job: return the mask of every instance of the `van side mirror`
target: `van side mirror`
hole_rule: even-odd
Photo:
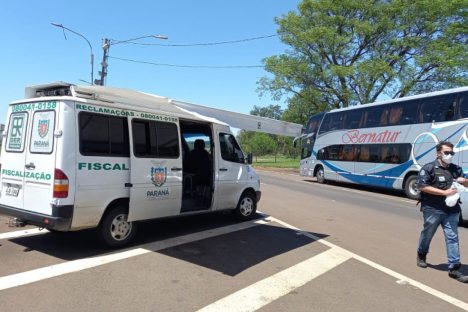
[[[252,152],[251,152],[247,154],[247,164],[252,164],[253,160],[253,156]]]

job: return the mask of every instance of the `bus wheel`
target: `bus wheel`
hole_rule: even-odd
[[[408,177],[405,184],[405,192],[408,198],[413,199],[419,199],[420,197],[420,193],[418,189],[417,188],[417,177],[416,175],[412,175]]]
[[[234,212],[236,218],[242,221],[252,219],[256,212],[256,201],[255,197],[252,193],[248,192],[244,192],[246,193],[243,193]]]
[[[316,174],[316,178],[318,183],[323,184],[326,182],[324,175],[324,170],[322,166],[320,166],[317,171]]]
[[[118,206],[113,209],[107,212],[102,221],[99,228],[99,232],[101,240],[107,245],[111,247],[120,247],[128,244],[134,237],[136,233],[136,226],[135,222],[127,222],[128,213],[128,209],[122,206]]]

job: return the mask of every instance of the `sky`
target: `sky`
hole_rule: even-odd
[[[90,47],[84,39],[74,34],[51,25],[52,21],[82,34],[90,42],[94,56],[94,79],[98,78],[103,54],[102,39],[125,40],[148,35],[167,35],[167,40],[147,38],[136,42],[169,45],[225,42],[272,35],[276,35],[278,26],[273,19],[285,15],[290,11],[297,11],[298,0],[239,0],[233,1],[211,0],[172,0],[96,1],[16,0],[2,2],[0,13],[0,66],[2,73],[0,77],[0,123],[5,123],[8,103],[24,98],[24,87],[31,85],[59,81],[82,85],[91,79]],[[286,108],[285,102],[274,102],[268,94],[260,97],[257,91],[257,82],[261,77],[270,75],[261,68],[191,68],[160,66],[124,61],[118,58],[161,64],[200,66],[244,66],[261,65],[265,57],[283,53],[289,48],[275,37],[230,44],[184,47],[152,46],[123,43],[112,45],[109,51],[107,86],[127,88],[159,95],[187,102],[249,114],[254,105],[263,106],[278,104]]]

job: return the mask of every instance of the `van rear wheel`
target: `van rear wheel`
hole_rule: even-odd
[[[136,226],[135,222],[127,222],[128,214],[128,209],[122,206],[118,206],[106,213],[99,227],[99,235],[102,241],[107,245],[111,247],[121,247],[126,245],[132,241],[136,233]]]
[[[248,220],[252,219],[256,212],[256,199],[255,197],[252,193],[248,192],[243,194],[242,195],[235,210],[234,211],[236,218],[242,221]]]

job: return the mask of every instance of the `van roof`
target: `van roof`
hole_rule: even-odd
[[[45,97],[58,99],[63,99],[63,97],[71,97],[83,99],[85,101],[94,101],[101,102],[102,105],[108,106],[111,104],[124,105],[132,108],[155,109],[163,113],[175,115],[182,118],[192,119],[211,122],[229,126],[228,124],[214,118],[202,115],[192,111],[178,107],[172,99],[165,97],[129,89],[94,85],[86,86],[81,86],[63,82],[56,82],[52,83],[29,86],[25,88],[25,98],[30,100],[38,98],[42,100]],[[14,102],[14,103],[23,102],[25,100]]]
[[[302,125],[290,122],[240,113],[179,101],[165,97],[123,88],[118,88],[99,86],[94,85],[90,86],[79,86],[64,82],[56,82],[45,84],[26,87],[25,94],[26,100],[13,102],[13,104],[34,100],[44,100],[44,96],[49,98],[47,99],[62,100],[68,97],[72,100],[79,98],[84,102],[96,102],[102,105],[108,106],[112,104],[140,108],[156,109],[164,113],[193,120],[200,120],[250,131],[264,132],[265,133],[295,137],[301,134],[302,129]]]

